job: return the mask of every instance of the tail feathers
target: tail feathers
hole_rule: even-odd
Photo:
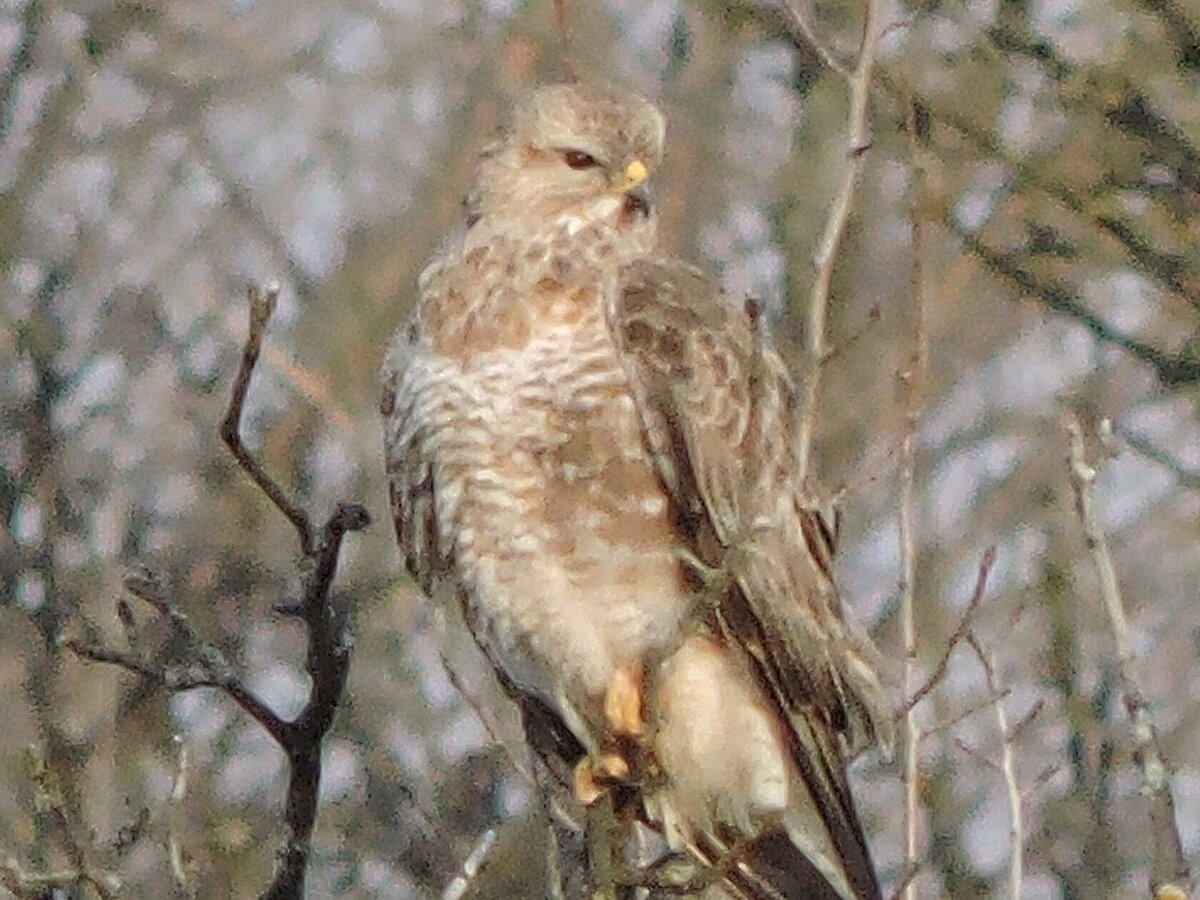
[[[844,892],[834,887],[826,876],[796,845],[784,828],[776,828],[759,836],[746,848],[744,856],[745,862],[732,873],[730,879],[748,900],[851,900]]]
[[[711,865],[723,869],[728,885],[735,890],[739,900],[880,900],[881,894],[872,872],[861,878],[851,877],[852,885],[839,873],[824,872],[802,848],[786,827],[779,826],[768,830],[748,841],[741,841],[731,847],[710,838],[701,849]],[[737,858],[734,864],[730,864],[730,854]]]

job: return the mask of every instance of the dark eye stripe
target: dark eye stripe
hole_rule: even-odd
[[[573,169],[583,169],[599,167],[600,163],[594,156],[584,151],[575,149],[566,149],[559,151],[567,165]]]

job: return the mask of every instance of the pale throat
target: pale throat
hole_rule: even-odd
[[[655,248],[658,223],[653,213],[643,214],[629,211],[624,194],[610,193],[566,205],[549,219],[547,231],[552,238],[565,238],[569,240],[600,240],[610,244],[622,262],[646,255]]]

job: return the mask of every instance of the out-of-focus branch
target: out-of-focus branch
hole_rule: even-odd
[[[904,388],[904,434],[902,444],[899,526],[901,558],[900,605],[903,644],[903,690],[906,697],[911,694],[916,673],[917,641],[915,602],[916,539],[914,518],[915,440],[922,410],[927,359],[926,347],[924,262],[925,236],[922,211],[924,179],[916,104],[910,109],[909,128],[913,170],[910,201],[910,231],[912,258],[910,273],[913,324],[911,352],[907,370],[899,374]],[[904,712],[902,779],[904,795],[904,848],[905,872],[914,871],[917,864],[917,828],[920,732],[914,702]],[[911,879],[902,892],[905,900],[916,900],[916,885]]]
[[[830,288],[838,252],[853,206],[866,152],[871,146],[868,118],[871,88],[878,38],[879,0],[866,0],[861,46],[855,66],[846,76],[850,98],[850,106],[847,121],[847,158],[841,186],[828,213],[822,238],[814,260],[816,272],[810,293],[805,337],[808,361],[797,449],[797,468],[802,484],[807,481],[819,402],[822,375],[829,353],[826,331]]]
[[[994,546],[986,549],[981,558],[975,586],[966,610],[960,619],[955,631],[947,642],[940,658],[932,673],[907,700],[904,712],[906,713],[922,701],[938,684],[944,676],[948,666],[949,660],[957,646],[969,633],[974,616],[986,593],[988,576],[996,558],[996,550]]]
[[[11,126],[19,88],[21,80],[32,64],[34,47],[38,39],[45,16],[43,0],[28,0],[22,13],[19,36],[8,66],[0,78],[0,145],[6,140]]]
[[[446,888],[442,895],[442,900],[461,900],[471,888],[485,859],[495,843],[496,839],[496,833],[495,829],[488,828],[480,836],[472,850],[462,865],[461,871]]]
[[[185,658],[165,663],[145,658],[131,639],[131,651],[118,650],[75,638],[63,643],[80,657],[121,667],[176,692],[208,686],[222,690],[268,732],[285,753],[289,768],[285,813],[288,839],[278,855],[276,875],[262,897],[266,900],[299,900],[303,897],[320,786],[322,745],[341,700],[349,670],[350,650],[345,631],[346,615],[331,595],[344,535],[367,527],[371,520],[364,506],[340,503],[317,535],[307,512],[293,500],[246,448],[240,430],[245,401],[266,328],[278,296],[277,287],[263,291],[252,287],[249,292],[249,330],[220,434],[238,464],[289,521],[298,533],[304,559],[299,566],[302,588],[299,600],[275,606],[278,613],[299,618],[308,629],[305,668],[312,685],[310,696],[296,720],[286,721],[246,687],[218,647],[195,632],[186,617],[167,597],[155,579],[143,571],[132,573],[124,579],[126,589],[168,621],[185,646]],[[186,885],[186,875],[172,835],[172,871],[177,884]],[[171,803],[179,803],[186,784],[186,758],[182,756]],[[127,608],[117,607],[128,636],[134,628]]]
[[[195,896],[196,892],[188,877],[186,861],[180,836],[181,826],[185,818],[184,801],[186,796],[189,771],[189,754],[185,743],[179,735],[175,735],[173,739],[177,752],[177,766],[170,797],[168,852],[172,876],[177,889],[184,897],[191,898]]]
[[[578,76],[573,60],[573,32],[570,22],[569,0],[553,0],[554,7],[561,46],[562,68],[565,81],[574,82],[578,80]]]
[[[843,78],[850,79],[854,75],[847,64],[819,37],[807,18],[800,10],[794,0],[781,0],[779,7],[784,15],[789,34],[795,44],[806,46],[812,50],[826,67]]]
[[[1014,752],[1013,748],[1019,729],[1010,727],[993,654],[985,649],[972,631],[967,635],[967,640],[983,668],[989,694],[996,698],[992,704],[1000,739],[1000,761],[992,764],[1001,773],[1005,786],[1010,818],[1010,859],[1008,896],[1013,900],[1020,900],[1023,877],[1023,856],[1024,838],[1022,796],[1016,777]],[[1032,720],[1041,707],[1040,703],[1032,708],[1030,713],[1022,720],[1022,726]],[[958,743],[965,749],[969,749],[963,743]]]
[[[1097,471],[1087,462],[1083,429],[1079,421],[1073,418],[1066,423],[1070,441],[1069,470],[1077,514],[1083,528],[1085,544],[1096,572],[1102,601],[1113,641],[1123,702],[1130,720],[1134,759],[1140,770],[1143,790],[1150,804],[1150,889],[1153,896],[1170,896],[1170,890],[1185,894],[1189,873],[1177,825],[1168,768],[1162,754],[1155,723],[1135,670],[1136,658],[1132,645],[1124,604],[1106,537],[1095,513],[1091,493]]]
[[[942,222],[984,266],[990,273],[1009,282],[1023,294],[1036,298],[1050,309],[1074,319],[1102,342],[1119,347],[1151,368],[1164,387],[1172,388],[1200,380],[1200,362],[1185,354],[1170,354],[1120,330],[1089,309],[1075,291],[1060,281],[1041,277],[1020,265],[1020,255],[1004,252],[990,246],[975,233],[964,228],[948,214]]]
[[[1194,490],[1200,490],[1200,471],[1188,468],[1178,459],[1149,439],[1117,423],[1114,427],[1114,432],[1132,449],[1141,455],[1165,468],[1175,476],[1181,485]]]
[[[103,900],[119,896],[122,886],[116,875],[99,869],[88,858],[88,853],[80,842],[67,810],[65,798],[43,749],[35,746],[30,751],[31,774],[36,794],[38,808],[45,810],[53,827],[58,833],[68,861],[67,868],[41,871],[27,870],[11,855],[0,862],[0,885],[19,899],[37,900],[72,889],[88,888]]]

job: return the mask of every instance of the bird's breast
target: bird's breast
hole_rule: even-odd
[[[520,346],[495,346],[474,355],[469,366],[456,369],[454,427],[445,428],[439,456],[439,482],[446,485],[442,523],[453,532],[457,567],[485,641],[523,687],[544,694],[560,679],[591,696],[602,693],[617,663],[637,659],[670,637],[682,612],[685,597],[665,493],[644,448],[642,427],[625,374],[599,312],[572,322],[539,321]]]

